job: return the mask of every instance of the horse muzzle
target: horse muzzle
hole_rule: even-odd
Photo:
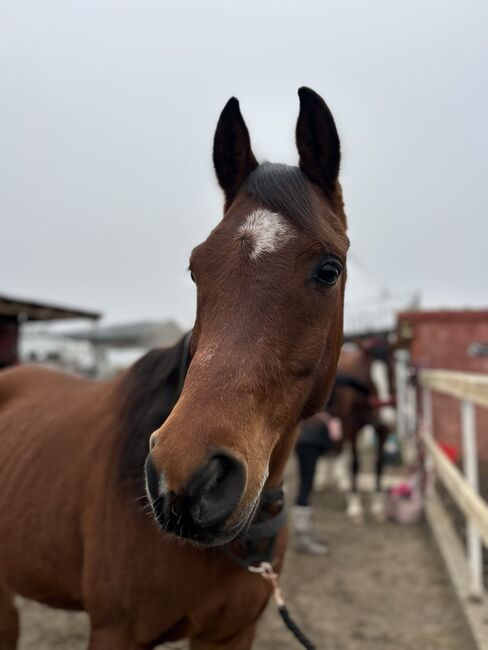
[[[248,516],[237,522],[235,515],[241,501],[246,485],[246,469],[243,462],[224,451],[217,451],[210,456],[204,465],[194,472],[185,486],[177,492],[168,489],[164,475],[157,471],[150,452],[145,465],[147,495],[157,522],[162,530],[201,546],[215,546],[225,544],[237,536],[243,529],[248,521]]]

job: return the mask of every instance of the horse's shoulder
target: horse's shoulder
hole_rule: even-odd
[[[24,386],[32,381],[35,381],[39,378],[44,379],[46,369],[36,365],[37,364],[20,364],[6,368],[0,371],[0,395],[9,392],[13,391]]]
[[[15,383],[19,382],[25,385],[34,382],[45,381],[51,383],[74,383],[83,384],[93,383],[93,380],[62,370],[39,364],[29,363],[27,364],[19,364],[6,369],[0,372],[0,383]]]

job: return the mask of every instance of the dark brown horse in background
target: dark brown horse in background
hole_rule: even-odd
[[[225,217],[191,256],[190,270],[197,285],[197,314],[188,354],[183,342],[169,349],[151,351],[122,376],[107,382],[92,381],[29,365],[0,373],[0,648],[15,649],[18,630],[13,598],[15,593],[59,608],[87,610],[91,623],[90,650],[143,650],[172,639],[190,638],[192,650],[230,649],[245,650],[252,646],[256,623],[272,592],[269,583],[245,569],[246,550],[240,540],[257,514],[263,515],[259,497],[280,487],[299,419],[318,411],[332,388],[342,337],[343,299],[348,242],[341,190],[338,181],[340,154],[338,137],[332,116],[322,99],[310,89],[301,88],[296,137],[301,167],[268,164],[257,166],[237,100],[231,98],[221,114],[214,141],[214,162],[218,180],[225,193]],[[284,527],[276,539],[274,565],[280,571],[287,538]],[[158,525],[140,507],[148,502]]]
[[[395,392],[392,347],[386,337],[374,336],[352,344],[346,344],[342,349],[339,357],[336,380],[328,407],[330,414],[340,419],[343,427],[343,438],[336,450],[339,454],[349,447],[351,456],[350,474],[351,478],[351,488],[348,497],[347,514],[354,521],[361,522],[363,518],[363,508],[358,486],[358,477],[360,469],[360,456],[358,446],[359,434],[364,427],[370,425],[373,429],[376,437],[375,480],[375,490],[371,503],[371,514],[379,521],[383,521],[386,515],[382,485],[382,480],[384,465],[384,447],[387,436],[392,431],[391,422],[386,420],[380,409],[381,404],[391,403]],[[379,388],[374,379],[373,365],[379,361],[383,366],[385,387],[389,394],[386,400],[379,395]]]

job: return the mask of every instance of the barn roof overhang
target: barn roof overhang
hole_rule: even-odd
[[[46,321],[68,319],[84,319],[97,320],[101,318],[101,313],[74,308],[57,306],[52,304],[29,301],[1,294],[0,297],[0,319],[15,320],[19,322],[32,321]]]

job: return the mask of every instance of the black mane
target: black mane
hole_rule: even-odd
[[[122,383],[121,390],[122,405],[121,412],[123,435],[120,463],[120,472],[122,480],[130,482],[142,487],[144,480],[144,463],[149,450],[149,438],[152,432],[161,426],[171,412],[179,396],[180,380],[187,367],[187,360],[182,357],[188,353],[184,336],[178,343],[168,348],[151,350],[135,363],[128,371]]]
[[[273,211],[285,215],[302,230],[309,229],[314,222],[314,215],[310,182],[300,168],[283,164],[263,163],[254,170],[246,181],[244,188],[247,193],[264,204],[268,208]]]

